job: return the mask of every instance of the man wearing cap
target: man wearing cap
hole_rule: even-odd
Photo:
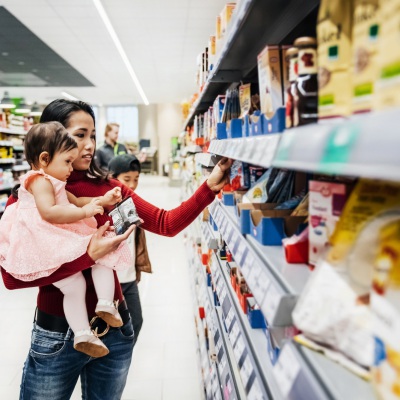
[[[119,130],[119,124],[115,123],[110,123],[106,125],[105,134],[105,143],[100,147],[96,150],[95,159],[100,167],[106,170],[108,169],[109,162],[117,155],[127,154],[128,152],[126,148],[123,144],[117,142],[118,138]]]

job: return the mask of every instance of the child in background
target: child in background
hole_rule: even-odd
[[[28,281],[48,276],[58,269],[62,264],[72,261],[85,253],[92,236],[97,231],[97,224],[93,216],[104,211],[102,206],[111,206],[121,200],[120,188],[114,188],[101,197],[95,198],[77,198],[65,190],[66,181],[73,170],[72,164],[78,155],[77,143],[58,121],[34,125],[27,134],[25,141],[25,156],[32,170],[20,177],[19,198],[17,202],[7,207],[0,222],[0,261],[4,269],[18,279]],[[85,302],[86,284],[82,272],[53,283],[64,295],[63,304],[65,316],[74,334],[74,348],[92,357],[102,357],[110,352],[103,343],[91,330]],[[98,260],[92,268],[92,275],[98,299],[96,314],[111,326],[116,327],[122,326],[122,320],[114,303],[114,282],[113,269],[127,268],[131,263],[130,253],[124,242],[117,250]]]
[[[144,229],[138,228],[127,240],[130,249],[135,260],[135,264],[125,271],[119,271],[118,276],[131,317],[135,335],[136,342],[143,323],[142,311],[137,283],[141,281],[141,271],[151,273],[151,265],[148,254]],[[141,166],[139,160],[133,155],[127,154],[114,157],[109,163],[108,168],[113,178],[117,179],[134,191],[137,187],[141,170]]]

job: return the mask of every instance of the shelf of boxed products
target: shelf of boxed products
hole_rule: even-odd
[[[263,313],[271,326],[288,326],[292,325],[291,313],[296,303],[298,296],[302,291],[311,273],[306,265],[286,263],[282,246],[262,246],[251,237],[244,237],[241,233],[238,225],[234,207],[225,206],[217,199],[209,208],[211,215],[241,270],[244,277]]]
[[[221,322],[220,316],[214,306],[214,295],[211,289],[207,284],[207,277],[205,269],[197,255],[193,255],[189,257],[190,263],[193,268],[193,274],[197,288],[196,293],[198,307],[204,307],[204,318],[196,317],[198,325],[202,331],[199,335],[199,342],[202,366],[207,367],[208,359],[210,367],[209,371],[204,382],[208,399],[223,399],[222,393],[229,392],[231,400],[239,400],[243,398],[244,388],[242,387],[237,366],[231,364],[232,354],[232,349],[227,341],[223,326]],[[203,333],[207,329],[208,333],[208,345],[209,349],[206,354],[204,345],[206,339]]]
[[[257,136],[253,137],[221,140],[212,140],[209,147],[209,152],[216,155],[223,156],[249,163],[255,165],[267,168],[271,166],[282,135],[280,134],[271,134],[269,135]]]
[[[271,396],[275,399],[281,398],[279,390],[272,374],[272,363],[268,355],[268,346],[267,331],[263,329],[252,329],[248,320],[242,310],[236,294],[230,284],[230,278],[220,259],[214,254],[211,266],[211,272],[213,277],[213,281],[221,304],[222,312],[229,338],[233,347],[235,359],[240,367],[241,376],[249,398],[268,398]]]
[[[22,162],[24,163],[17,165],[13,165],[11,169],[12,171],[16,172],[27,171],[31,169],[30,165],[26,162]]]
[[[238,400],[245,399],[245,391],[242,382],[237,364],[231,360],[235,360],[232,346],[227,335],[221,313],[220,307],[215,306],[214,294],[210,286],[207,285],[207,277],[204,266],[199,262],[199,267],[202,272],[203,279],[202,280],[203,292],[206,292],[205,299],[205,316],[208,328],[211,335],[210,347],[211,357],[215,360],[222,388],[223,393],[229,392],[229,398],[233,400]]]
[[[0,133],[3,133],[9,135],[26,135],[27,133],[27,131],[22,129],[21,130],[17,129],[12,129],[4,128],[0,127]]]
[[[196,115],[207,110],[217,96],[225,92],[231,83],[245,80],[257,66],[257,56],[268,43],[278,44],[285,43],[292,43],[295,38],[302,36],[315,36],[315,25],[319,0],[310,0],[306,2],[300,2],[296,0],[288,0],[283,3],[275,0],[242,0],[238,4],[233,13],[224,38],[217,53],[213,68],[209,73],[208,79],[203,89],[185,122],[184,129],[191,124]]]
[[[276,167],[330,174],[343,175],[400,181],[400,158],[397,150],[400,146],[400,138],[398,134],[399,109],[393,109],[385,111],[377,112],[353,117],[342,123],[322,123],[291,129],[284,132],[272,164]]]
[[[202,148],[200,146],[196,145],[191,145],[184,147],[181,152],[182,156],[184,157],[189,154],[193,154],[200,153],[202,152]]]
[[[281,354],[273,368],[273,378],[270,372],[267,381],[270,388],[279,387],[283,398],[296,399],[303,398],[309,400],[313,399],[317,400],[327,398],[339,399],[348,398],[359,398],[371,400],[375,398],[370,384],[346,369],[322,355],[291,342],[287,342],[283,347]],[[250,285],[249,280],[253,271],[259,267],[250,253],[253,249],[266,265],[273,266],[282,276],[286,275],[286,285],[290,281],[294,284],[294,268],[303,268],[302,264],[291,265],[285,263],[282,249],[278,246],[260,246],[251,236],[247,240],[250,246],[248,252],[243,252],[242,261],[238,261],[239,267],[258,304],[265,307],[260,307],[268,322],[268,308],[275,309],[278,301],[277,291],[271,296],[263,295],[259,289],[263,285],[263,281],[267,275],[261,276],[259,272],[254,273],[258,281],[258,290],[254,293],[257,283]],[[217,217],[216,224],[220,223],[223,237],[228,228],[224,224],[230,224],[231,230],[237,229],[233,207],[225,207],[220,203],[216,205],[226,214],[218,219],[218,212],[213,209],[210,210],[212,215]],[[309,272],[299,280],[296,290],[301,293],[309,274]],[[263,373],[268,370],[264,360]],[[304,387],[310,388],[310,392],[305,393]],[[259,350],[263,348],[260,344],[254,348]],[[230,248],[236,261],[235,250]],[[229,222],[224,223],[223,217]],[[271,283],[269,290],[273,287]]]
[[[338,364],[317,352],[310,350],[291,341],[284,341],[283,347],[278,358],[276,353],[270,353],[269,357],[260,351],[273,351],[268,337],[262,338],[248,326],[248,322],[240,310],[237,299],[231,288],[227,272],[220,263],[219,273],[215,271],[215,265],[212,264],[212,273],[218,277],[218,273],[224,278],[224,288],[219,288],[219,295],[222,306],[226,293],[230,295],[231,302],[238,312],[234,315],[240,319],[242,331],[247,335],[248,348],[252,348],[252,352],[263,375],[267,382],[268,387],[274,398],[301,399],[309,400],[355,398],[370,400],[375,398],[370,384]],[[276,252],[272,257],[275,261],[275,266],[282,262],[283,255]],[[267,336],[270,329],[273,333],[275,328],[268,327],[264,332]],[[252,287],[248,283],[257,303],[259,298],[253,291]],[[267,252],[274,249],[270,246],[263,246]],[[247,277],[238,263],[247,283]],[[269,306],[275,307],[272,302]],[[258,277],[259,281],[264,278]]]

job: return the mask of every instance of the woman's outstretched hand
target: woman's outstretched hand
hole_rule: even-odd
[[[122,241],[126,240],[136,227],[136,225],[130,226],[124,234],[118,235],[111,237],[107,237],[103,236],[107,230],[111,230],[109,220],[104,225],[98,228],[96,233],[94,233],[87,249],[88,255],[95,261],[113,251],[117,250],[118,246]]]
[[[223,187],[223,186],[229,182],[229,178],[230,168],[233,162],[233,160],[223,157],[214,168],[207,180],[207,184],[214,193],[218,193]]]

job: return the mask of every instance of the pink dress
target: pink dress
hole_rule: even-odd
[[[52,224],[44,220],[37,209],[33,195],[25,187],[27,181],[35,175],[42,175],[50,181],[54,188],[56,204],[68,207],[76,207],[68,201],[65,187],[66,183],[47,175],[42,171],[30,171],[19,178],[21,185],[18,192],[19,201],[7,207],[0,221],[0,265],[8,272],[16,278],[25,281],[29,281],[49,276],[63,264],[76,259],[85,253],[92,236],[97,231],[97,223],[94,217],[88,218],[74,223],[62,224]],[[123,241],[117,250],[96,261],[96,263],[118,270],[126,269],[133,265],[132,257],[128,245]],[[114,235],[108,231],[107,236]]]

